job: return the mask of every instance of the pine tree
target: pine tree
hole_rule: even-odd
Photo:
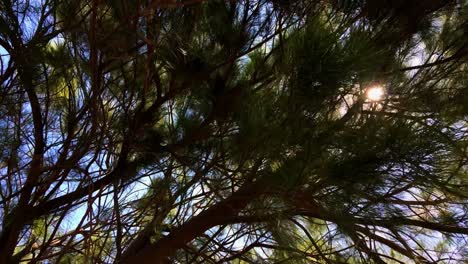
[[[84,0],[4,1],[0,1],[0,166],[0,263],[460,263],[468,261],[468,170],[468,34],[468,3],[451,0],[404,1],[336,0],[329,1],[281,0],[170,0],[162,1]]]

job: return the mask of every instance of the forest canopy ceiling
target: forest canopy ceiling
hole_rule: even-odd
[[[0,0],[0,263],[397,263],[462,263],[468,261],[468,2],[451,0],[147,0],[38,0],[22,1]]]

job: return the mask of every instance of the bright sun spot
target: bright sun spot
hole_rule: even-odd
[[[368,89],[367,88],[366,94],[368,99],[372,101],[378,101],[382,99],[384,95],[384,88],[380,86],[375,86]]]

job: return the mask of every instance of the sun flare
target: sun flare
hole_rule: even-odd
[[[375,86],[370,88],[366,91],[366,94],[367,98],[371,101],[381,101],[384,96],[385,92],[383,87],[379,86]]]

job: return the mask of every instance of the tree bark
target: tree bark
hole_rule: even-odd
[[[221,224],[237,215],[242,210],[254,199],[260,195],[264,191],[265,185],[261,185],[260,181],[243,187],[237,191],[228,198],[209,208],[172,231],[168,236],[164,237],[153,244],[147,244],[139,250],[133,249],[137,252],[125,252],[123,256],[127,256],[120,262],[129,264],[136,263],[151,263],[156,264],[169,263],[169,257],[175,254],[175,252],[200,235],[211,228]]]

